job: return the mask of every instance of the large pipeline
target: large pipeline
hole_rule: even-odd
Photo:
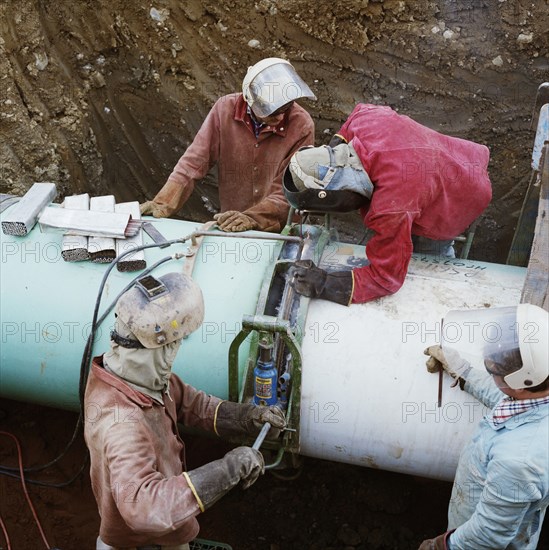
[[[365,304],[346,307],[321,300],[310,300],[303,328],[300,418],[300,454],[342,462],[447,480],[453,478],[460,450],[483,414],[483,408],[474,398],[452,386],[449,378],[444,376],[441,404],[437,406],[439,376],[426,373],[424,347],[440,341],[441,320],[449,310],[517,305],[527,271],[523,268],[465,260],[438,261],[431,257],[414,256],[404,286],[394,295]],[[98,288],[107,266],[88,262],[65,263],[61,255],[61,234],[35,228],[25,237],[1,235],[1,288],[0,317],[2,325],[0,391],[2,397],[77,411],[80,361],[90,329]],[[228,348],[240,329],[243,316],[255,313],[264,278],[269,274],[282,246],[281,241],[259,238],[223,238],[205,236],[196,256],[192,275],[202,288],[205,300],[205,319],[202,327],[183,342],[173,370],[191,385],[223,398],[228,398]],[[361,263],[365,247],[331,241],[315,261],[325,266],[341,265],[348,267]],[[101,300],[100,314],[136,274],[112,270]],[[168,240],[182,237],[199,228],[195,223],[166,219],[151,221]],[[188,250],[188,242],[163,249],[147,249],[145,256],[149,266],[163,257]],[[112,312],[99,329],[93,352],[97,355],[108,349]],[[154,274],[182,269],[187,259],[165,262]],[[247,338],[240,350],[240,374],[243,370],[250,342]]]

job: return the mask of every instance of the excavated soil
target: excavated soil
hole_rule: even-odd
[[[485,144],[491,150],[490,174],[495,195],[479,226],[470,257],[504,263],[528,182],[533,141],[532,110],[538,85],[549,79],[549,4],[547,0],[435,0],[431,1],[305,0],[205,0],[137,2],[129,0],[1,0],[0,11],[0,193],[22,194],[35,181],[57,182],[60,199],[72,193],[115,194],[117,201],[150,199],[166,179],[217,97],[239,89],[246,67],[266,56],[288,58],[318,96],[317,102],[302,102],[316,122],[316,143],[326,143],[358,102],[384,103],[436,130]],[[293,481],[267,476],[247,492],[235,491],[204,516],[202,537],[229,542],[234,549],[415,548],[424,536],[437,534],[445,528],[445,512],[450,484],[307,459],[301,475]],[[92,548],[99,520],[86,474],[66,488],[29,488],[51,542],[64,549]],[[72,414],[3,400],[0,428],[21,436],[26,464],[39,464],[55,456],[69,438],[75,419]],[[16,480],[0,478],[1,512],[15,549],[43,548]],[[217,206],[214,175],[201,182],[180,216],[201,221],[210,219]],[[61,466],[40,479],[61,479],[78,469],[84,452],[81,441]],[[343,234],[353,239],[363,231],[357,216],[347,216],[341,223]],[[16,456],[10,442],[3,437],[0,452],[1,464],[16,465]],[[191,461],[203,462],[207,445],[194,439],[190,449]]]

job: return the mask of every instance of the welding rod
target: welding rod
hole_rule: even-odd
[[[441,366],[439,370],[438,389],[438,395],[437,404],[438,408],[440,408],[442,404],[442,400],[443,380],[443,374],[444,370]]]
[[[252,449],[258,450],[261,446],[271,427],[271,424],[267,421],[263,426],[254,443],[252,446]]]

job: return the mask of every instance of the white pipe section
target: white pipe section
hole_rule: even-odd
[[[301,420],[301,453],[309,456],[439,479],[453,480],[460,451],[486,410],[477,400],[457,387],[450,387],[454,380],[444,374],[441,408],[437,407],[439,375],[427,373],[423,351],[426,347],[440,342],[441,320],[449,310],[503,306],[519,304],[525,269],[466,260],[452,260],[445,262],[418,256],[412,260],[404,286],[396,294],[365,304],[343,307],[321,300],[312,300],[309,308],[302,350],[304,359],[302,381]],[[335,255],[333,249],[328,253],[340,263],[346,262],[345,246],[341,244]]]

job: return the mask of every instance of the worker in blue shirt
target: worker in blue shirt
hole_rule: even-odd
[[[448,511],[448,531],[434,538],[426,540],[419,546],[420,550],[461,550],[536,549],[549,499],[549,393],[548,312],[532,304],[521,304],[517,307],[496,308],[478,311],[489,322],[481,323],[473,321],[475,312],[467,312],[468,324],[464,323],[464,337],[469,345],[476,345],[470,328],[477,328],[477,344],[481,339],[484,365],[489,374],[475,368],[452,345],[432,346],[426,349],[428,371],[435,372],[441,368],[458,381],[461,387],[491,409],[482,420],[460,456]]]

